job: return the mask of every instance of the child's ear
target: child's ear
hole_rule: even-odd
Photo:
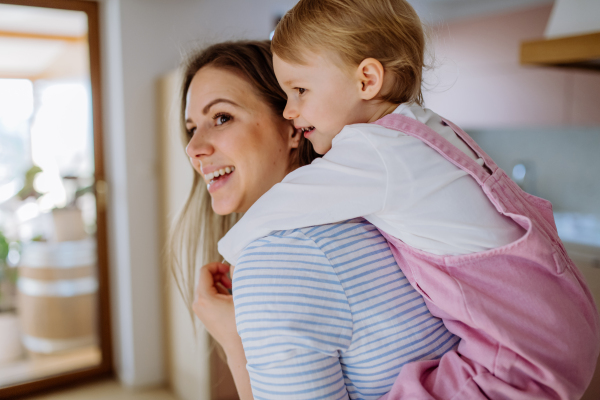
[[[379,93],[383,85],[384,73],[384,68],[380,62],[373,58],[367,58],[360,63],[356,70],[356,75],[360,98],[364,100],[370,100],[376,97]]]

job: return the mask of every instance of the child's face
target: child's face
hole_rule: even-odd
[[[352,68],[343,69],[339,66],[340,61],[324,55],[310,52],[307,58],[309,62],[305,65],[287,63],[275,54],[273,60],[275,73],[279,83],[287,95],[287,104],[283,114],[286,119],[294,120],[294,126],[298,129],[303,129],[304,136],[311,141],[316,152],[323,155],[331,148],[332,140],[342,129],[346,125],[362,122],[366,122],[362,106],[363,102],[359,96],[361,83],[353,76]]]

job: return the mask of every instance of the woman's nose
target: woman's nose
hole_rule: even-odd
[[[213,146],[206,139],[205,135],[201,135],[196,132],[192,137],[186,147],[186,152],[188,156],[192,159],[199,159],[203,156],[211,155],[214,150]]]
[[[286,119],[291,120],[295,119],[299,117],[299,114],[296,107],[294,107],[292,103],[288,101],[285,108],[283,112],[283,117]]]

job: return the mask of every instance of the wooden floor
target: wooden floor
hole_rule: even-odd
[[[175,396],[166,389],[162,388],[139,391],[133,391],[122,387],[119,383],[114,380],[105,380],[71,388],[60,391],[53,391],[49,394],[27,397],[27,400],[177,400]]]

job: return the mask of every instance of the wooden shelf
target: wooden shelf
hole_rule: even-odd
[[[521,46],[520,63],[523,65],[545,65],[571,67],[600,70],[600,32],[595,33],[552,39],[523,42]]]

